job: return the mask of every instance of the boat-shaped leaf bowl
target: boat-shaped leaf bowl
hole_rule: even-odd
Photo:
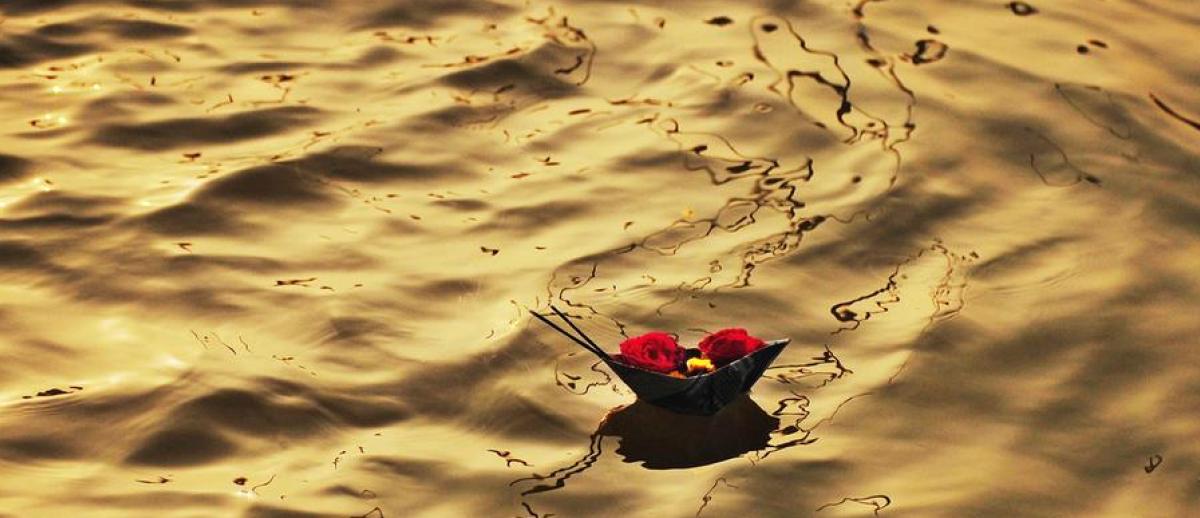
[[[680,413],[696,415],[712,415],[750,390],[791,340],[786,338],[768,342],[753,352],[737,360],[705,374],[680,378],[643,369],[622,363],[614,357],[606,355],[600,357],[609,367],[642,401]]]

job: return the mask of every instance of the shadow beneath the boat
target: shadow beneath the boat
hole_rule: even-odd
[[[631,405],[617,409],[609,414],[598,430],[598,436],[620,437],[620,444],[616,451],[625,462],[634,463],[641,462],[646,469],[684,469],[711,464],[737,457],[745,453],[767,448],[771,432],[779,427],[779,419],[768,414],[747,395],[743,395],[712,416],[683,415],[639,400]]]

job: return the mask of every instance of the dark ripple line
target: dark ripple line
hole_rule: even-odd
[[[593,382],[588,382],[581,391],[577,391],[573,385],[575,381],[580,381],[581,377],[572,375],[558,368],[558,364],[556,361],[555,374],[555,380],[556,384],[574,395],[587,395],[592,388],[602,386],[609,386],[612,382],[612,377],[605,372],[597,369],[603,362],[597,361],[591,365],[590,370],[599,374],[605,377],[605,381]],[[560,374],[570,380],[568,383],[563,383],[559,378]]]
[[[682,131],[679,120],[672,118],[662,120],[659,126],[665,137],[677,145],[677,150],[682,154],[682,164],[685,169],[692,172],[704,170],[708,173],[713,185],[721,185],[740,178],[750,176],[767,176],[780,166],[778,159],[769,157],[755,157],[742,154],[727,138],[719,134],[704,132],[688,132]],[[704,154],[708,149],[707,145],[698,146],[685,150],[685,144],[671,135],[708,137],[718,140],[730,150],[736,158],[729,158],[711,154]],[[720,173],[707,165],[694,166],[689,163],[688,159],[695,155],[702,156],[708,159],[722,161],[733,165],[724,169],[732,174],[724,179],[720,178]],[[747,162],[762,162],[766,169],[751,175],[745,175],[739,174],[752,169]],[[803,169],[806,165],[786,172],[790,173]],[[811,158],[806,157],[810,163]]]
[[[1063,185],[1057,185],[1051,182],[1041,170],[1037,167],[1035,158],[1036,154],[1030,154],[1029,157],[1031,169],[1038,175],[1045,185],[1056,187],[1067,187],[1075,185],[1085,180],[1096,185],[1100,184],[1099,178],[1076,166],[1071,162],[1068,156],[1065,152],[1056,142],[1030,127],[1025,127],[1026,130],[1033,133],[1054,148],[1056,152],[1060,155],[1069,169],[1076,173],[1076,177],[1073,182]]]
[[[762,450],[757,456],[757,461],[760,462],[775,453],[797,446],[801,446],[813,444],[820,439],[811,437],[812,431],[802,429],[797,427],[796,431],[803,431],[804,435],[797,439],[774,445],[770,445]]]
[[[917,103],[915,92],[905,85],[896,73],[894,59],[881,53],[870,44],[864,25],[860,21],[859,28],[861,42],[866,50],[872,53],[875,57],[867,61],[871,64],[908,98],[905,107],[905,120],[901,127],[904,128],[904,135],[888,145],[887,140],[891,133],[891,126],[881,118],[874,116],[859,106],[854,108],[868,117],[881,123],[884,148],[896,156],[896,165],[891,184],[895,183],[902,160],[896,146],[911,139],[912,135],[916,128],[914,121],[914,110]],[[863,0],[860,7],[872,1],[883,1],[881,0]]]
[[[712,494],[716,489],[719,484],[723,483],[728,487],[735,489],[739,488],[729,483],[725,477],[719,477],[714,483],[710,489],[703,496],[701,505],[694,516],[699,517],[703,511],[708,505],[712,498]]]
[[[892,500],[889,496],[880,494],[863,497],[844,497],[841,501],[825,504],[817,508],[814,512],[819,512],[827,508],[839,506],[849,502],[865,505],[871,505],[874,507],[873,514],[879,517],[879,512],[891,504]],[[874,500],[883,499],[882,505]]]
[[[806,429],[806,431],[811,432],[815,431],[820,425],[832,422],[844,406],[857,399],[863,397],[874,395],[874,392],[868,391],[850,397],[838,404],[832,413],[828,416],[818,421],[810,428]]]
[[[594,306],[582,303],[573,302],[565,296],[567,291],[581,289],[597,277],[598,268],[600,260],[592,261],[590,273],[586,279],[578,277],[572,277],[572,281],[575,285],[562,288],[557,295],[557,299],[562,301],[568,308],[585,309],[595,315],[603,317],[613,322],[618,328],[620,335],[628,337],[625,324],[619,320],[598,310]],[[551,300],[556,298],[553,292],[553,285],[558,273],[556,270],[552,275],[547,288]],[[607,255],[618,255],[631,251],[637,245],[610,251]]]
[[[933,296],[936,309],[930,319],[930,325],[936,320],[941,312],[943,301],[938,296],[949,290],[948,284],[955,271],[956,259],[960,261],[965,260],[967,256],[960,256],[952,253],[938,240],[933,244],[923,249],[896,265],[887,279],[887,283],[882,287],[862,296],[831,306],[830,312],[839,322],[853,322],[853,327],[843,327],[833,331],[830,335],[836,335],[842,332],[855,330],[873,315],[888,312],[888,306],[901,301],[895,291],[898,286],[897,276],[904,267],[932,251],[941,254],[947,261],[947,269],[938,285]],[[875,306],[881,311],[867,311],[861,319],[858,314],[848,310],[840,310],[856,303],[865,301],[885,293],[891,293],[893,298],[875,302]]]
[[[1149,96],[1156,105],[1163,111],[1174,118],[1189,125],[1194,129],[1200,131],[1200,122],[1195,121],[1182,115],[1166,104],[1151,92],[1150,91]]]
[[[526,502],[520,503],[527,513],[529,513],[529,518],[549,518],[555,516],[555,514],[551,513],[540,515],[534,511],[532,507]]]
[[[376,506],[365,514],[352,516],[351,518],[370,518],[374,517],[381,518],[385,518],[384,512],[380,507]]]
[[[841,65],[837,54],[827,51],[810,49],[802,36],[796,31],[788,20],[784,20],[789,32],[799,43],[802,49],[811,54],[828,56],[844,79],[844,86],[834,84],[826,80],[827,84],[831,85],[842,100],[837,116],[839,123],[852,131],[852,135],[843,142],[848,143],[859,141],[864,134],[871,134],[882,137],[882,147],[894,156],[896,162],[889,185],[895,184],[902,162],[902,158],[897,149],[898,145],[911,139],[916,126],[913,120],[916,101],[915,93],[903,83],[896,74],[893,61],[890,57],[884,56],[871,46],[869,41],[862,42],[870,52],[876,56],[872,62],[889,81],[904,93],[907,98],[903,136],[889,144],[887,140],[891,132],[891,126],[884,120],[849,102],[849,92],[852,82],[849,76]],[[779,92],[774,86],[784,80],[785,74],[769,62],[759,46],[757,36],[752,30],[760,17],[755,17],[750,24],[751,35],[754,40],[753,53],[756,58],[775,72],[779,78],[767,88],[786,97],[789,104],[798,112],[803,113],[791,98],[791,92],[795,86],[788,77],[789,88],[786,94]],[[849,124],[844,120],[844,116],[851,109],[880,124],[881,128],[878,132],[858,128]]]
[[[663,309],[680,301],[684,295],[690,293],[694,298],[696,293],[700,292],[712,282],[712,278],[707,276],[696,280],[691,283],[681,282],[679,286],[675,288],[675,297],[659,306],[655,311],[657,315],[662,315]]]
[[[848,374],[854,374],[853,370],[845,366],[841,359],[834,354],[826,343],[824,352],[822,356],[811,358],[815,361],[798,364],[787,364],[768,367],[766,370],[769,371],[776,369],[796,369],[803,373],[816,375],[817,374],[827,375],[829,378],[822,382],[817,388],[823,388],[834,381],[843,377]],[[814,366],[830,364],[831,362],[837,370],[837,373],[823,372],[813,372],[806,369]],[[790,384],[785,374],[787,373],[776,375],[775,380],[785,384]]]
[[[965,255],[954,254],[939,241],[921,253],[930,250],[939,252],[947,262],[946,270],[931,296],[935,309],[920,334],[922,334],[940,320],[944,320],[958,314],[965,303],[963,296],[966,286],[966,280],[956,287],[959,288],[957,305],[951,305],[949,300],[941,297],[953,292],[950,283],[959,264],[979,258],[975,252]],[[911,354],[897,369],[887,381],[890,386],[906,369],[912,358]],[[949,313],[943,313],[943,305],[950,308]]]
[[[553,73],[560,74],[569,74],[583,65],[585,69],[584,76],[576,85],[581,86],[590,80],[595,57],[598,52],[598,46],[588,38],[583,30],[570,24],[567,16],[560,17],[556,26],[547,24],[548,19],[557,16],[552,6],[545,17],[538,19],[526,17],[526,21],[546,28],[552,31],[557,27],[565,30],[567,34],[574,38],[573,43],[584,42],[588,46],[587,59],[582,59],[581,55],[577,55],[577,61],[573,66],[556,69]],[[571,46],[563,42],[557,34],[549,33],[545,37],[564,47],[571,48]]]
[[[898,285],[896,278],[899,274],[901,268],[919,256],[910,258],[895,267],[893,271],[888,277],[885,286],[859,297],[833,305],[830,310],[835,319],[841,322],[853,322],[853,327],[848,328],[842,327],[831,333],[833,336],[843,331],[857,329],[863,321],[869,320],[875,314],[888,312],[887,305],[900,302],[900,298],[894,291]],[[845,308],[859,302],[864,301],[885,293],[892,293],[892,298],[887,300],[874,302],[879,311],[867,311],[861,319],[855,317],[859,315]]]
[[[865,9],[868,4],[873,3],[877,3],[885,0],[859,0],[859,2],[852,8],[852,12],[857,19],[861,19],[865,17]]]
[[[757,36],[754,32],[754,26],[761,17],[756,17],[751,20],[750,25],[751,36],[754,41],[753,50],[753,56],[776,73],[778,79],[767,88],[785,97],[790,105],[796,110],[803,113],[795,103],[791,96],[794,86],[792,80],[793,72],[797,75],[809,78],[831,89],[842,100],[835,115],[839,123],[851,131],[853,135],[845,142],[852,142],[859,135],[859,129],[845,121],[844,116],[851,111],[853,105],[848,98],[848,94],[852,81],[841,65],[838,57],[834,52],[810,49],[806,41],[794,28],[789,20],[782,19],[788,31],[804,51],[810,54],[829,57],[841,75],[844,83],[840,85],[826,79],[818,72],[804,72],[797,70],[790,70],[786,73],[781,70],[771,63],[762,52]],[[788,86],[787,93],[779,92],[775,85],[786,79]]]
[[[602,452],[602,436],[597,432],[592,435],[588,453],[578,461],[568,466],[554,471],[546,475],[533,474],[532,476],[518,479],[511,482],[510,487],[525,481],[541,481],[553,478],[555,482],[551,485],[545,484],[539,485],[522,492],[521,497],[554,490],[565,487],[566,480],[573,476],[583,472],[592,467],[598,460]]]
[[[1089,122],[1096,126],[1104,129],[1116,137],[1123,140],[1128,140],[1132,135],[1132,131],[1126,124],[1124,136],[1112,127],[1094,119],[1084,110],[1073,101],[1063,88],[1064,83],[1054,83],[1054,87],[1056,91],[1072,108]],[[1110,93],[1098,87],[1089,85],[1079,85],[1085,88],[1101,92],[1105,95],[1110,106],[1117,106]]]

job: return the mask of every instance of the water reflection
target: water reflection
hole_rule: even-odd
[[[701,466],[721,462],[768,446],[771,432],[779,426],[779,419],[768,414],[747,395],[744,395],[713,416],[683,415],[640,401],[610,413],[597,432],[601,436],[618,438],[620,442],[615,452],[626,462],[639,464],[648,469],[677,469]]]

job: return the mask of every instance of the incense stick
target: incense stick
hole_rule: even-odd
[[[530,309],[530,313],[532,314],[544,323],[589,351],[603,358],[607,358],[607,354],[605,353],[596,346],[585,342],[566,331],[542,315]]]
[[[592,345],[595,349],[600,350],[600,346],[596,343],[569,319],[569,317],[553,305],[550,305],[550,308],[587,342]],[[603,357],[607,357],[606,353]]]

